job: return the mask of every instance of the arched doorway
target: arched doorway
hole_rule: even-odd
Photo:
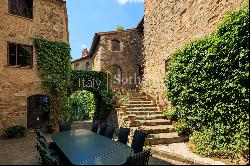
[[[49,109],[49,97],[45,95],[44,95],[36,94],[38,95],[34,95],[27,98],[27,127],[32,129],[41,128],[46,126],[46,123],[48,119],[48,114],[46,111],[46,109]]]
[[[114,65],[110,67],[110,70],[112,74],[112,84],[117,85],[122,85],[122,72],[121,67],[117,66],[118,65]]]

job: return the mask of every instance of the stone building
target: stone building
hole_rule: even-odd
[[[144,17],[144,42],[143,40],[144,48],[144,69],[143,90],[155,98],[159,98],[162,102],[167,99],[164,95],[166,89],[163,80],[166,70],[168,70],[168,59],[171,54],[178,49],[184,46],[184,44],[193,40],[209,35],[218,25],[228,12],[237,9],[242,8],[244,0],[232,0],[228,1],[222,0],[182,0],[178,1],[172,0],[145,0]]]
[[[134,88],[138,85],[142,78],[143,72],[142,64],[143,59],[142,54],[142,42],[143,36],[142,29],[138,26],[137,28],[117,31],[103,32],[96,33],[93,40],[92,45],[88,54],[85,59],[84,56],[78,60],[72,61],[73,68],[78,69],[86,69],[86,63],[89,62],[93,71],[110,71],[113,75],[113,88]],[[78,68],[75,66],[76,64],[82,66]]]
[[[93,59],[89,56],[88,51],[86,48],[84,49],[83,49],[82,53],[82,57],[78,59],[74,60],[71,63],[73,71],[74,70],[91,70],[92,68],[93,63]]]
[[[46,102],[46,97],[42,98],[42,95],[46,95],[41,86],[41,80],[37,72],[37,59],[33,45],[34,38],[42,38],[55,41],[56,40],[67,42],[69,41],[68,26],[66,4],[65,0],[1,0],[0,7],[0,133],[2,133],[3,129],[15,124],[21,124],[32,128],[40,125],[43,118],[39,111],[39,107]],[[39,101],[43,98],[44,102]]]

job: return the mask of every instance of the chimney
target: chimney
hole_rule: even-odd
[[[87,48],[84,48],[82,52],[82,56],[83,58],[88,56],[88,52]]]

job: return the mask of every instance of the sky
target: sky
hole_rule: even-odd
[[[143,16],[144,10],[144,5],[143,0],[67,0],[67,7],[69,26],[71,53],[72,58],[75,59],[80,58],[83,48],[87,48],[90,49],[95,32],[99,32],[114,31],[118,25],[122,25],[125,29],[131,28],[135,28],[138,24]]]

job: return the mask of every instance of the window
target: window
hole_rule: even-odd
[[[79,65],[80,64],[76,63],[74,65],[74,70],[77,70]]]
[[[32,67],[32,58],[33,50],[32,46],[28,46],[17,44],[9,43],[8,46],[8,65],[11,66],[31,67]]]
[[[165,72],[168,72],[169,70],[169,59],[165,60]]]
[[[120,41],[116,40],[112,40],[111,43],[111,50],[114,51],[120,51]]]
[[[32,19],[33,17],[33,0],[9,0],[9,13],[12,14],[17,15],[23,17]]]
[[[144,70],[142,66],[140,65],[138,65],[139,69],[139,74],[141,77],[144,73]]]
[[[90,62],[86,62],[86,70],[90,69]]]
[[[114,65],[112,66],[111,67],[111,72],[113,76],[113,84],[116,84],[121,85],[122,83],[122,71],[120,67],[115,65]]]

